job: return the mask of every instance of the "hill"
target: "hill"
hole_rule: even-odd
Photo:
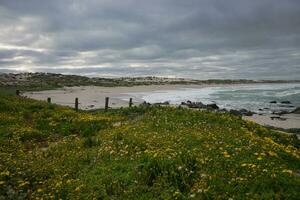
[[[74,75],[67,75],[51,73],[20,73],[16,74],[10,73],[8,74],[4,73],[0,74],[0,93],[10,94],[14,93],[16,89],[27,91],[36,90],[45,90],[59,88],[66,86],[101,86],[110,87],[123,86],[152,85],[177,84],[236,84],[259,83],[277,83],[300,82],[296,80],[247,80],[246,79],[234,80],[227,79],[223,80],[219,79],[201,80],[178,78],[174,78],[154,77],[150,76],[146,77],[127,77],[113,78],[89,77]]]
[[[295,136],[283,134],[243,120],[232,115],[178,108],[166,107],[136,107],[125,109],[112,110],[108,112],[99,111],[91,113],[82,111],[76,112],[72,109],[27,99],[15,97],[1,96],[0,101],[0,172],[0,199],[15,199],[19,198],[38,199],[90,199],[94,198],[103,199],[234,199],[297,199],[300,195],[299,185],[300,181],[299,171],[300,167],[300,143]]]

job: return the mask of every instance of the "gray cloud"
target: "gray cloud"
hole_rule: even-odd
[[[187,1],[171,0],[155,0],[151,1],[129,0],[53,0],[49,1],[29,0],[25,1],[11,0],[0,0],[0,71],[22,70],[27,71],[41,71],[106,76],[135,76],[152,75],[185,77],[201,79],[213,78],[292,79],[300,79],[300,0],[228,0],[224,1],[214,0],[191,0]]]

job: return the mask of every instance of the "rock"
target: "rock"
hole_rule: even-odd
[[[151,106],[151,104],[145,101],[139,105],[142,107],[147,107]]]
[[[300,107],[297,107],[296,109],[291,112],[292,113],[296,114],[300,114]]]
[[[188,101],[186,102],[181,102],[181,105],[184,105],[190,108],[208,109],[212,109],[216,110],[219,109],[219,108],[216,103],[208,104],[206,105],[201,102],[194,102]]]
[[[282,105],[280,105],[280,107],[291,108],[296,107],[292,105],[288,105],[284,104]]]
[[[228,112],[224,107],[223,109],[219,109],[219,112],[223,113],[227,113]]]
[[[167,101],[163,102],[155,103],[152,105],[169,105],[171,104]]]
[[[289,112],[287,111],[274,111],[273,114],[280,115],[289,114]]]
[[[216,103],[212,103],[214,104],[209,104],[208,103],[207,108],[215,109],[219,109],[219,108]]]
[[[237,110],[231,109],[229,112],[230,114],[238,116],[242,116],[242,113],[241,112]]]
[[[243,115],[247,116],[251,116],[255,113],[253,112],[245,109],[241,109],[239,112]]]
[[[201,102],[195,102],[187,101],[186,103],[184,102],[181,103],[181,105],[185,105],[189,107],[190,108],[206,108],[208,107]]]
[[[244,116],[242,115],[247,116],[251,116],[256,113],[253,112],[245,109],[236,110],[232,109],[228,112],[234,115],[240,116]]]
[[[289,101],[281,101],[281,104],[291,104],[291,102]]]
[[[271,120],[275,120],[274,119],[283,121],[288,120],[286,118],[282,118],[277,116],[271,116],[271,118],[270,116]]]
[[[271,101],[269,103],[277,104],[276,103],[278,102],[276,101]]]

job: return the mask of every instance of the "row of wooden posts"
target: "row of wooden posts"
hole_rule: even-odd
[[[106,97],[105,100],[105,111],[107,111],[109,107],[109,97]],[[79,100],[76,96],[75,101],[75,110],[78,111],[79,107]],[[133,103],[132,98],[130,98],[129,101],[129,107],[132,107]],[[16,95],[18,96],[20,95],[20,91],[18,90],[16,90]],[[48,97],[47,100],[48,103],[51,103],[51,97]]]

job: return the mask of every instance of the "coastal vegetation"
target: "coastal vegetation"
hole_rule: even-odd
[[[0,199],[120,199],[297,199],[300,195],[300,143],[296,136],[270,130],[256,124],[226,113],[218,113],[181,108],[157,106],[144,106],[111,110],[105,112],[101,110],[90,112],[82,111],[76,112],[70,108],[14,96],[0,96]]]
[[[74,75],[67,75],[51,73],[20,73],[16,74],[10,73],[8,74],[4,73],[0,74],[0,94],[14,94],[15,90],[18,89],[22,91],[33,91],[54,89],[63,87],[82,86],[102,86],[107,87],[126,86],[126,87],[142,85],[152,85],[175,84],[199,84],[238,84],[271,83],[277,83],[300,82],[296,80],[287,80],[289,81],[281,80],[248,80],[244,79],[236,80],[224,79],[226,80],[219,79],[201,80],[178,78],[169,78],[148,76],[146,77],[132,77],[110,78],[105,78],[89,77]]]

